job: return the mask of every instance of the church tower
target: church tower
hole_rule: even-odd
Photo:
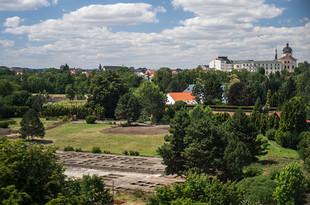
[[[282,57],[277,61],[281,62],[282,66],[281,65],[281,70],[287,70],[289,72],[293,72],[297,65],[297,59],[293,58],[292,54],[293,52],[291,47],[289,47],[289,42],[288,44],[287,42],[286,47],[283,48],[283,52]]]

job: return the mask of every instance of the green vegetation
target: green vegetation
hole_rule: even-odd
[[[20,123],[21,127],[20,131],[21,137],[21,138],[30,140],[28,139],[33,139],[34,137],[38,137],[43,138],[45,134],[45,130],[43,124],[40,120],[38,116],[38,113],[33,109],[29,109],[29,110],[23,117]]]
[[[85,100],[73,100],[71,101],[61,101],[53,103],[55,105],[60,105],[66,107],[78,106],[82,106],[86,104],[87,101]]]
[[[108,150],[112,153],[122,153],[126,150],[137,150],[140,154],[153,156],[156,155],[156,149],[163,144],[164,140],[164,135],[141,135],[119,134],[104,134],[100,132],[104,129],[111,128],[111,125],[105,124],[78,124],[68,123],[53,129],[46,131],[45,139],[53,141],[55,146],[61,149],[69,145],[73,147],[77,147],[82,148],[83,151],[91,151],[94,145],[98,146],[102,150]]]

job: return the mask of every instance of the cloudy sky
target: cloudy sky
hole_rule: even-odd
[[[300,62],[305,60],[310,61],[310,0],[143,0],[9,0],[0,0],[0,65],[38,68],[53,67],[57,68],[61,65],[67,63],[70,67],[95,68],[100,64],[105,65],[121,65],[156,69],[161,67],[180,68],[193,68],[200,64],[208,64],[211,60],[219,55],[225,55],[232,59],[272,60],[274,56],[274,51],[277,46],[280,54],[287,41],[293,49],[293,55]]]

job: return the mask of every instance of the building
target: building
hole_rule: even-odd
[[[167,96],[167,100],[166,104],[175,104],[175,102],[180,101],[182,101],[188,104],[197,104],[195,97],[195,96],[191,95],[193,94],[189,92],[176,92],[172,93],[168,93]]]
[[[292,48],[290,47],[288,42],[286,45],[287,46],[283,48],[283,53],[281,58],[279,60],[277,57],[277,48],[275,51],[275,56],[274,60],[258,60],[260,61],[252,60],[231,60],[226,56],[220,56],[216,58],[210,62],[209,67],[212,68],[226,72],[230,72],[235,69],[246,69],[251,72],[257,72],[260,67],[264,68],[267,76],[271,73],[275,73],[277,71],[287,70],[289,72],[293,72],[296,67],[297,63],[297,59],[293,58],[292,55]]]

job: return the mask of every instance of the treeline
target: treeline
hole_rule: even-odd
[[[278,107],[280,109],[284,102],[295,96],[300,96],[308,105],[310,100],[310,86],[308,82],[310,78],[309,62],[300,63],[293,74],[286,71],[278,72],[266,76],[263,67],[256,73],[250,72],[246,70],[234,70],[230,73],[211,70],[206,72],[200,68],[193,70],[184,70],[174,75],[171,69],[164,67],[159,69],[155,74],[151,81],[159,90],[163,94],[170,92],[182,92],[190,85],[194,83],[193,92],[198,102],[208,105],[219,105],[223,104],[239,106],[252,106],[256,104],[265,108],[272,107]],[[0,108],[2,117],[10,117],[16,112],[12,112],[12,106],[33,106],[36,96],[32,93],[40,94],[47,98],[49,94],[66,94],[67,98],[72,99],[85,99],[86,95],[90,95],[88,102],[88,106],[92,107],[96,104],[104,107],[107,112],[107,117],[114,117],[115,106],[118,102],[120,96],[128,92],[135,93],[142,85],[146,80],[136,75],[133,70],[126,67],[120,67],[116,72],[94,70],[87,76],[82,71],[78,71],[74,74],[71,73],[67,64],[62,70],[51,68],[44,71],[24,71],[22,75],[17,75],[8,69],[0,71]],[[110,101],[110,103],[98,103],[97,95],[99,88],[102,89],[106,85],[107,94],[99,96]],[[37,100],[36,104],[44,104],[46,100],[41,97]],[[160,112],[155,118],[160,119]]]

